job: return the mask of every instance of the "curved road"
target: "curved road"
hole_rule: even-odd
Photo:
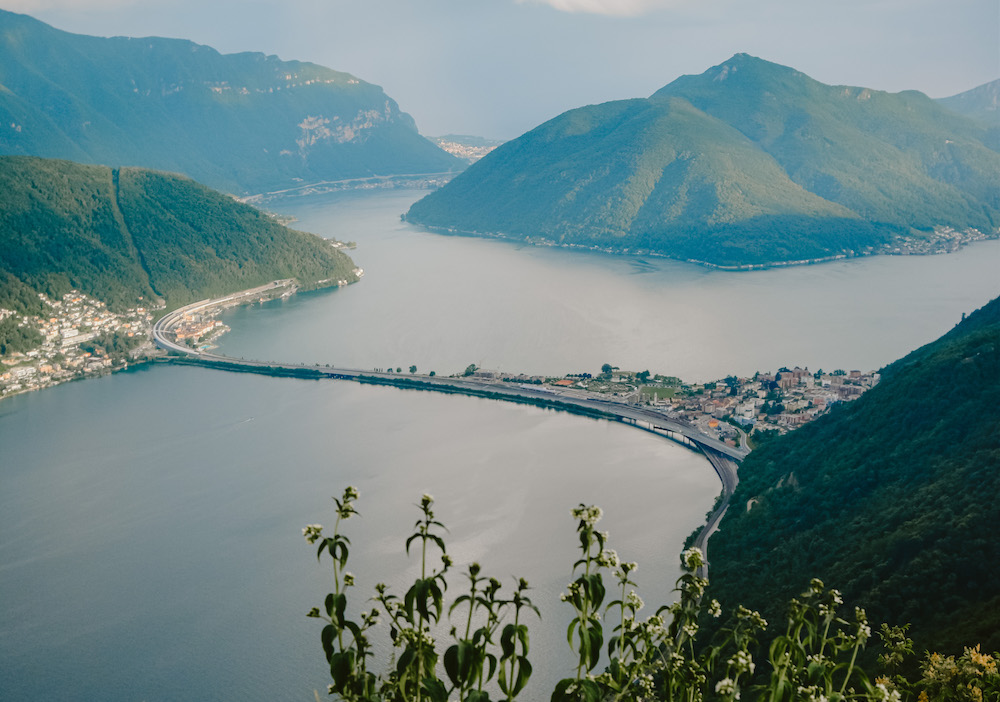
[[[153,341],[159,348],[185,357],[190,363],[227,370],[242,370],[265,374],[374,382],[412,388],[476,395],[487,395],[501,399],[541,402],[565,411],[604,415],[666,437],[702,452],[713,466],[722,484],[722,492],[717,506],[709,516],[706,524],[694,542],[707,556],[707,542],[724,514],[738,482],[737,468],[749,451],[745,446],[732,447],[703,433],[689,423],[653,408],[627,405],[601,398],[582,396],[541,387],[508,383],[493,383],[475,379],[407,375],[305,364],[284,364],[241,359],[199,351],[176,341],[175,330],[185,316],[208,313],[219,307],[237,304],[288,286],[290,281],[276,281],[270,284],[225,297],[200,301],[168,313],[155,323],[152,330]]]

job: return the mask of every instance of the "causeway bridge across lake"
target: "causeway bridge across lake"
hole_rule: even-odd
[[[619,421],[658,434],[704,454],[713,466],[722,484],[722,498],[695,542],[707,556],[707,541],[724,514],[738,481],[737,468],[749,450],[731,446],[705,434],[691,424],[652,407],[632,405],[547,387],[505,382],[490,382],[474,378],[461,378],[381,372],[370,370],[240,359],[198,350],[176,340],[177,327],[193,315],[207,315],[220,308],[254,300],[289,286],[291,281],[276,281],[270,284],[225,297],[197,302],[168,313],[154,324],[152,332],[154,344],[172,354],[175,362],[202,366],[235,372],[246,372],[281,377],[346,380],[370,384],[389,385],[401,388],[460,394],[535,405],[593,417]]]

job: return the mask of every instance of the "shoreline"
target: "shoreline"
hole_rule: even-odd
[[[866,258],[881,256],[928,256],[955,253],[970,245],[981,241],[1000,240],[1000,228],[987,234],[971,228],[959,232],[949,227],[936,228],[934,238],[917,240],[910,237],[899,237],[877,249],[873,248],[869,251],[848,251],[817,258],[744,264],[719,264],[693,258],[682,258],[657,251],[570,243],[562,243],[544,238],[510,234],[503,232],[484,232],[432,225],[406,219],[405,213],[400,220],[435,234],[497,240],[533,246],[594,252],[617,256],[656,258],[691,264],[714,270],[729,272],[748,272],[800,266],[817,265],[842,260]],[[945,246],[946,248],[931,248],[936,246]],[[958,237],[950,236],[954,232]],[[923,250],[914,250],[918,246]]]
[[[145,329],[143,342],[123,355],[111,356],[86,354],[84,358],[91,357],[93,362],[78,367],[70,374],[57,368],[59,375],[43,373],[42,369],[49,365],[45,359],[37,360],[31,353],[21,354],[25,359],[10,364],[8,359],[0,358],[0,376],[13,376],[20,368],[24,379],[44,377],[44,382],[35,381],[32,385],[23,385],[18,378],[7,378],[15,384],[14,390],[0,382],[0,402],[8,398],[55,387],[70,382],[105,376],[160,360],[166,355],[154,346],[152,328],[158,320],[172,312],[163,307],[149,311],[148,325]],[[327,279],[304,286],[294,279],[284,279],[236,292],[222,298],[228,302],[213,310],[213,316],[229,307],[286,298],[299,292],[339,288],[359,281],[365,275],[362,268],[354,268],[355,279],[350,281]],[[199,343],[209,345],[229,329],[220,323],[200,334]]]

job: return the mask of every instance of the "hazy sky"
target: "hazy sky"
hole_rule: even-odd
[[[59,28],[84,34],[183,37],[229,52],[255,51],[319,63],[380,85],[416,120],[423,134],[462,133],[509,139],[568,109],[590,103],[648,95],[683,73],[699,73],[741,51],[796,68],[825,83],[859,85],[892,91],[916,88],[936,98],[954,94],[1000,77],[1000,0],[535,0],[19,0],[0,0],[0,7],[32,15]]]

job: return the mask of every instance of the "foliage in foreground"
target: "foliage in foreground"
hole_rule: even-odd
[[[814,578],[805,593],[790,602],[784,633],[771,631],[760,613],[738,606],[711,642],[698,641],[700,617],[721,617],[721,605],[703,598],[708,581],[699,575],[705,565],[701,551],[691,547],[681,555],[684,573],[677,581],[678,600],[644,619],[638,615],[644,605],[631,578],[638,565],[623,561],[608,546],[608,534],[595,528],[602,514],[600,508],[582,504],[574,511],[582,556],[573,564],[573,580],[560,598],[575,610],[566,636],[577,662],[575,677],[562,679],[551,693],[552,702],[619,700],[733,701],[742,698],[771,702],[809,701],[926,702],[999,700],[998,654],[988,655],[969,647],[961,657],[927,654],[919,679],[909,680],[897,671],[913,651],[905,627],[881,626],[880,676],[874,678],[857,666],[858,654],[870,640],[872,631],[863,608],[841,617],[842,595]],[[468,565],[466,589],[446,607],[445,596],[452,564],[429,495],[422,496],[419,516],[405,548],[420,547],[421,575],[401,598],[377,584],[373,608],[349,619],[347,590],[354,585],[354,576],[346,570],[351,542],[340,530],[342,521],[356,515],[357,489],[348,487],[336,502],[337,520],[331,534],[315,523],[302,529],[308,543],[318,545],[317,558],[326,553],[332,562],[334,591],[326,596],[323,610],[314,607],[307,616],[325,620],[321,640],[333,681],[327,691],[347,701],[487,701],[499,691],[499,699],[512,700],[523,692],[532,672],[525,614],[538,611],[527,596],[528,584],[522,577],[510,595],[502,594],[501,582],[482,575],[479,563]],[[388,633],[395,651],[389,670],[377,676],[367,668],[373,655],[368,636],[379,624],[384,611],[389,621]],[[452,641],[441,656],[432,631],[448,617]]]

